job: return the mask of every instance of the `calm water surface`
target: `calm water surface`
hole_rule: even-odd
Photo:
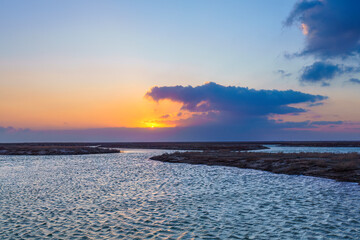
[[[342,183],[320,178],[274,174],[260,171],[216,166],[200,166],[164,163],[148,160],[150,156],[164,152],[151,150],[142,150],[115,154],[72,156],[0,156],[0,239],[17,239],[21,238],[50,239],[190,239],[360,239],[360,186],[352,183]]]

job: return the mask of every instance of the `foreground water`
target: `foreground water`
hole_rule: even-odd
[[[341,183],[326,179],[300,176],[290,176],[259,171],[227,167],[165,163],[148,160],[149,157],[165,151],[135,150],[118,154],[71,156],[0,156],[0,239],[32,238],[37,239],[49,238],[54,239],[116,239],[120,238],[133,239],[153,238],[158,239],[339,239],[360,239],[360,185],[351,183]]]

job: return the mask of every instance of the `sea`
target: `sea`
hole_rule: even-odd
[[[256,170],[217,166],[193,165],[178,163],[164,163],[148,159],[152,156],[173,151],[161,150],[126,149],[121,153],[90,155],[56,156],[0,156],[0,239],[360,239],[360,185],[355,183],[339,182],[323,178],[277,174]],[[283,153],[291,150],[278,147]],[[344,149],[331,148],[342,153]],[[277,146],[270,146],[274,152]],[[351,152],[359,149],[346,149]]]

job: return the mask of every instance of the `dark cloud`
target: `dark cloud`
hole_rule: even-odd
[[[349,56],[357,55],[360,51],[360,0],[300,0],[295,5],[287,20],[286,18],[285,25],[291,26],[295,23],[304,24],[305,29],[303,28],[306,35],[306,45],[302,52],[298,55],[313,55],[324,58],[333,57],[338,57],[345,58]]]
[[[197,86],[176,86],[154,87],[145,95],[155,101],[168,100],[178,102],[182,104],[181,111],[186,113],[187,118],[173,120],[169,119],[169,123],[177,125],[176,135],[174,140],[213,141],[220,140],[234,141],[238,140],[277,140],[322,139],[333,139],[340,136],[356,136],[356,132],[346,133],[342,132],[346,124],[341,121],[313,121],[291,122],[284,120],[281,116],[292,114],[297,114],[308,110],[298,106],[318,105],[317,104],[328,98],[324,96],[309,94],[291,90],[280,91],[278,90],[258,90],[233,86],[223,86],[212,82]],[[275,113],[280,120],[273,120]],[[336,133],[329,133],[330,129]]]
[[[166,115],[163,115],[159,118],[166,119],[170,117],[170,115],[168,114],[164,114]]]
[[[301,107],[289,106],[291,104],[307,103],[310,104],[317,103],[328,98],[326,96],[314,95],[291,90],[282,91],[276,90],[258,90],[241,87],[229,86],[224,86],[211,82],[203,85],[194,87],[188,86],[153,87],[146,95],[149,98],[156,101],[167,99],[176,102],[182,103],[182,109],[194,113],[213,113],[211,119],[223,123],[254,121],[254,119],[265,119],[272,114],[296,114],[307,111]]]
[[[295,22],[293,21],[302,21],[303,19],[302,15],[307,11],[312,9],[318,6],[321,6],[322,4],[321,2],[316,0],[312,1],[304,0],[299,0],[295,5],[292,11],[286,20],[285,24],[290,26],[291,25]]]
[[[355,78],[352,78],[348,80],[349,83],[356,84],[360,84],[360,80]]]
[[[315,125],[340,125],[344,123],[343,121],[314,121],[310,124]]]
[[[308,105],[310,107],[321,106],[325,104],[322,102],[318,102],[316,103],[312,103]]]
[[[316,62],[311,65],[304,67],[302,74],[299,79],[303,82],[312,83],[321,83],[323,87],[324,86],[328,86],[330,81],[335,77],[343,74],[359,72],[359,68],[352,67],[341,65],[343,64],[334,64],[327,62],[323,62],[317,61],[319,62]]]

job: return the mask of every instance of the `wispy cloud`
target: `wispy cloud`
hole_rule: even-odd
[[[349,83],[356,84],[360,84],[360,79],[354,78],[352,78],[348,80]]]
[[[281,75],[280,76],[283,78],[290,77],[292,74],[288,72],[287,72],[284,70],[280,69],[275,72]]]

